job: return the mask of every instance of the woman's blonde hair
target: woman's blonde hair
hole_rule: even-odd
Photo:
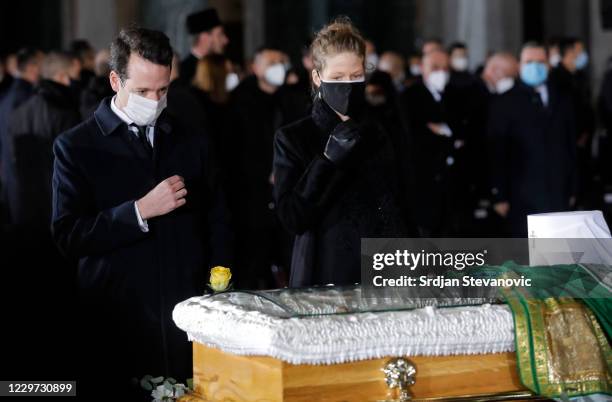
[[[322,71],[325,67],[325,60],[329,57],[340,53],[347,52],[354,53],[363,59],[365,64],[365,41],[360,33],[348,17],[339,17],[316,33],[315,37],[311,45],[311,49],[314,67],[318,71]]]
[[[196,71],[192,83],[197,88],[208,93],[212,101],[218,103],[225,103],[228,98],[228,93],[226,87],[226,77],[228,73],[227,66],[227,60],[223,55],[212,54],[204,57],[198,61]]]

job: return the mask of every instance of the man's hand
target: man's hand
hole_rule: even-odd
[[[509,202],[503,201],[505,202],[500,202],[493,205],[493,209],[497,212],[496,213],[505,218],[509,212],[510,206]]]
[[[145,220],[166,214],[180,207],[186,203],[185,197],[187,193],[184,182],[184,179],[180,176],[176,175],[164,180],[146,195],[136,202],[137,207],[143,220]]]
[[[441,136],[448,137],[452,136],[452,132],[448,125],[444,123],[435,123],[429,122],[431,123],[427,123],[427,128],[435,134]]]

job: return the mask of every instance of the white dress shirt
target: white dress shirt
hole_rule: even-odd
[[[442,93],[438,91],[432,86],[425,82],[424,82],[426,87],[436,102],[437,103],[441,102],[443,94]],[[449,126],[445,123],[443,122],[441,123],[437,123],[441,126],[439,135],[441,135],[447,137],[451,137],[453,133]]]
[[[136,123],[126,114],[116,106],[115,102],[116,96],[111,99],[111,110],[123,121],[128,125],[128,129],[138,137],[138,129],[132,125]],[[134,204],[135,212],[138,222],[140,228],[144,233],[149,231],[147,220],[142,219],[141,215],[136,202]],[[154,140],[154,122],[153,125],[147,125],[147,139],[153,148]]]
[[[548,106],[549,100],[549,93],[546,84],[543,84],[536,87],[535,86],[535,91],[539,94],[542,101],[542,104],[546,107]]]

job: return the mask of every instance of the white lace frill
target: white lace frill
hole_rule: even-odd
[[[506,305],[486,304],[482,305],[446,308],[425,307],[416,310],[317,316],[296,318],[280,318],[209,297],[194,297],[178,304],[173,311],[173,318],[177,326],[186,332],[190,341],[195,341],[233,354],[270,356],[294,364],[332,364],[393,356],[484,354],[514,351],[513,314]]]

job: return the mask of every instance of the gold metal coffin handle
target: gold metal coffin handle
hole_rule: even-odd
[[[416,383],[416,368],[414,364],[407,359],[403,358],[393,358],[386,362],[386,363],[381,370],[385,375],[386,384],[390,390],[397,389],[399,390],[399,397],[398,402],[406,402],[412,399],[408,388]]]

